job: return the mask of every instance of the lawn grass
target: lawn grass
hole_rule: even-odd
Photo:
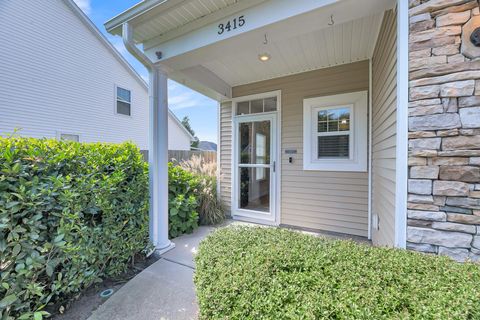
[[[200,309],[200,319],[480,319],[480,266],[471,263],[459,264],[445,257],[431,256],[403,250],[373,247],[349,241],[319,238],[297,232],[274,228],[244,227],[227,227],[214,232],[201,243],[196,260],[195,281]]]

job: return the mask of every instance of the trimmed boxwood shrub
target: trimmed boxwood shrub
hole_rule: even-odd
[[[129,143],[119,145],[94,143],[86,144],[72,142],[23,138],[0,138],[0,318],[41,319],[47,305],[68,299],[104,276],[114,276],[125,271],[136,254],[144,250],[148,244],[148,168],[136,146]]]
[[[325,239],[281,229],[250,227],[227,227],[213,233],[201,243],[196,260],[195,281],[202,319],[480,319],[480,266],[471,263],[459,264],[445,257],[431,256],[397,249],[379,248],[347,241]]]

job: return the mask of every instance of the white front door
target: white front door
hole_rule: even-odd
[[[234,162],[233,198],[232,213],[233,217],[256,222],[273,224],[276,223],[276,198],[277,192],[276,188],[277,172],[277,113],[264,113],[262,114],[237,116],[234,120],[235,139],[234,150]]]

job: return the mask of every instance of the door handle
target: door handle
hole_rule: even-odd
[[[276,161],[273,161],[273,171],[275,174],[276,168]]]

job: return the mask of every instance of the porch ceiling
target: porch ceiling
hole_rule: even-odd
[[[323,29],[310,32],[289,38],[281,38],[264,45],[261,34],[256,44],[249,47],[238,48],[237,53],[222,56],[214,60],[201,64],[222,79],[232,87],[240,85],[302,72],[343,64],[369,59],[372,54],[383,14],[379,13]],[[266,51],[272,58],[267,62],[261,62],[257,56]]]
[[[215,99],[220,100],[231,97],[231,89],[235,86],[283,76],[367,59],[371,57],[385,10],[391,9],[395,4],[394,0],[185,0],[146,0],[107,22],[105,26],[111,34],[122,34],[122,23],[128,22],[133,28],[135,41],[142,44],[146,55],[168,72],[169,77],[191,88]],[[218,25],[243,15],[246,21],[245,26],[227,33],[217,34]],[[261,62],[258,57],[263,53],[268,53],[272,58],[266,62]],[[158,51],[162,54],[161,59],[157,55]],[[334,22],[331,26],[331,15]]]

